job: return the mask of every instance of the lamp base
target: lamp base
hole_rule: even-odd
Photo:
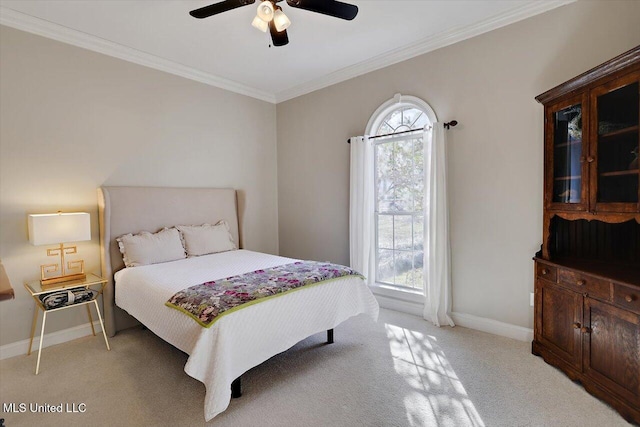
[[[41,286],[53,285],[65,282],[86,280],[86,276],[84,272],[84,260],[69,261],[66,265],[65,262],[65,254],[77,254],[77,247],[75,246],[64,247],[62,242],[57,249],[47,249],[47,256],[60,256],[60,264],[49,264],[41,265]],[[61,274],[58,276],[50,277],[46,277],[46,273],[51,273],[59,271],[60,268]],[[76,270],[76,273],[72,274],[67,274],[67,268],[70,270]]]
[[[54,277],[43,279],[41,281],[42,286],[53,285],[65,282],[74,281],[81,281],[86,279],[86,274],[81,273],[79,274],[75,274],[62,276]]]

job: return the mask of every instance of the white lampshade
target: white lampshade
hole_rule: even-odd
[[[55,244],[91,240],[90,217],[89,213],[81,213],[32,214],[28,216],[28,224],[29,240],[32,245],[39,245]]]
[[[264,21],[268,22],[272,20],[274,15],[274,7],[270,0],[265,0],[260,2],[258,6],[257,12],[257,16]]]
[[[291,22],[281,9],[277,8],[279,9],[275,11],[273,18],[275,26],[277,32],[281,32],[285,30],[290,26]]]
[[[252,22],[252,26],[262,31],[262,32],[266,32],[268,28],[268,23],[264,21],[258,16],[255,16]]]

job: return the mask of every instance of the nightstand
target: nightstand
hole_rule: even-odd
[[[43,313],[43,318],[39,344],[38,355],[35,374],[38,375],[40,362],[43,339],[47,315],[49,313],[83,305],[86,307],[92,331],[94,336],[96,335],[90,310],[89,304],[93,303],[96,309],[102,330],[107,350],[110,350],[110,348],[98,304],[97,298],[102,292],[108,280],[93,274],[87,274],[85,279],[60,283],[53,285],[42,285],[39,280],[26,283],[24,286],[33,298],[37,306]],[[39,310],[35,309],[33,318],[29,348],[27,355],[31,354],[32,346],[37,320]]]

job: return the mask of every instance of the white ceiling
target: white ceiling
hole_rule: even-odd
[[[292,22],[288,32],[290,43],[282,47],[270,47],[270,36],[255,29],[250,24],[256,13],[256,3],[201,20],[190,17],[188,11],[216,2],[209,0],[56,0],[0,0],[0,23],[156,68],[271,102],[279,102],[511,23],[565,4],[574,0],[448,0],[443,1],[427,0],[346,0],[359,7],[359,14],[352,22],[289,7],[285,2],[280,4]]]

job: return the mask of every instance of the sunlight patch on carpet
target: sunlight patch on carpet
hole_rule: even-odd
[[[394,360],[395,371],[410,385],[412,392],[403,397],[407,416],[411,424],[417,426],[423,425],[452,426],[466,425],[484,427],[485,425],[464,387],[435,338],[412,330],[389,324],[385,324],[391,354]]]

